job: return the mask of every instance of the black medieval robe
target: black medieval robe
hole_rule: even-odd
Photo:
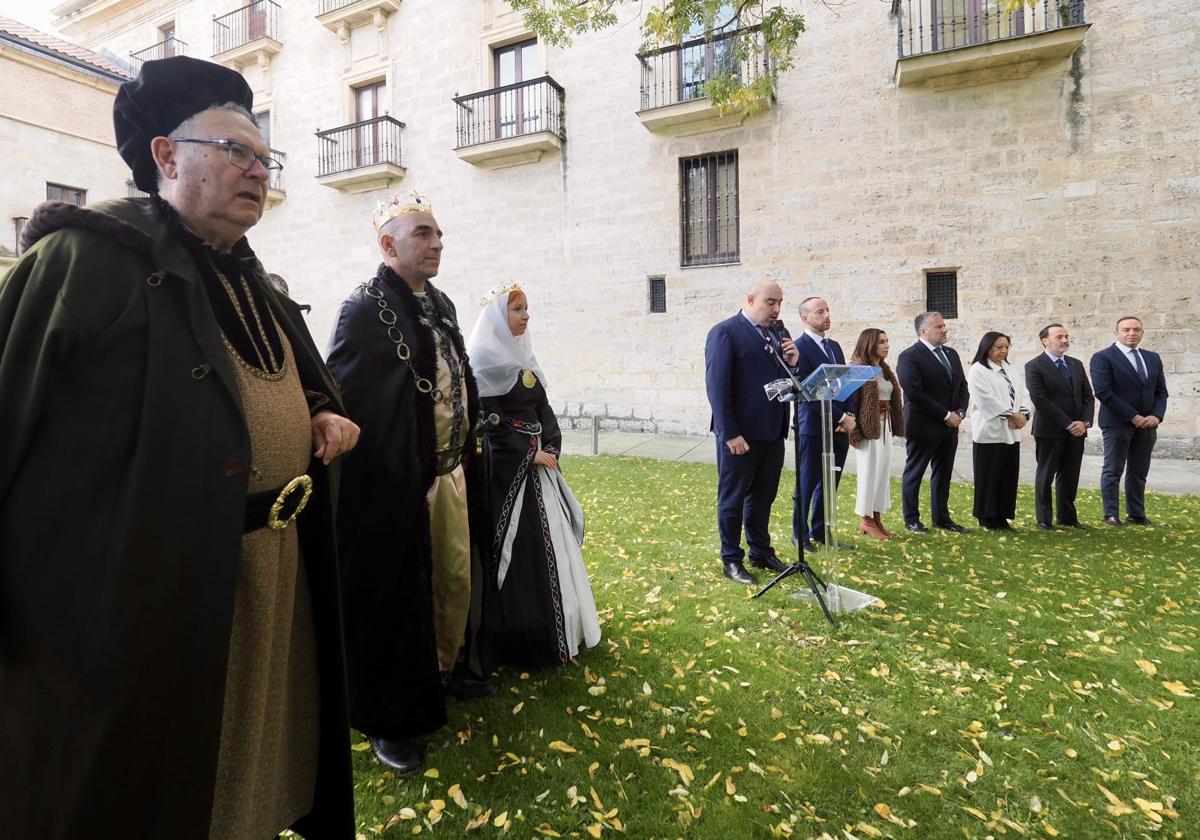
[[[338,515],[338,533],[344,605],[351,724],[365,734],[388,739],[402,739],[432,732],[446,723],[446,715],[433,625],[430,520],[425,497],[435,478],[434,404],[430,395],[418,392],[409,366],[397,356],[397,334],[411,350],[411,363],[422,377],[436,382],[435,344],[431,328],[422,324],[421,304],[404,281],[382,264],[375,277],[354,290],[341,306],[326,358],[350,417],[362,430],[356,449],[345,458]],[[453,302],[433,284],[426,284],[436,317],[444,321],[464,368],[468,404],[466,421],[474,427],[479,407],[476,385],[470,370]],[[397,318],[390,335],[377,300],[367,294],[368,287],[382,293]],[[466,478],[471,496],[475,440],[473,430],[467,436]],[[473,622],[467,633],[474,635],[478,624]]]
[[[25,229],[29,249],[0,285],[0,820],[3,836],[49,840],[85,837],[208,839],[218,753],[235,588],[251,452],[237,384],[196,264],[150,199],[122,199],[86,209],[54,202],[37,209]],[[315,492],[298,523],[318,646],[321,727],[314,809],[293,827],[306,838],[353,838],[354,824],[333,515],[338,466],[310,463]],[[271,288],[259,263],[251,271],[292,347],[303,388],[324,394],[332,411],[343,410],[297,306]]]

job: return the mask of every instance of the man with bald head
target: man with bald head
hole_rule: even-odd
[[[705,346],[706,389],[712,412],[711,429],[716,434],[718,479],[718,519],[724,575],[737,583],[754,584],[756,579],[746,570],[740,534],[744,526],[752,566],[779,571],[786,568],[772,549],[768,526],[771,507],[777,494],[789,421],[789,404],[768,400],[762,387],[782,377],[777,355],[793,366],[799,361],[796,347],[786,332],[774,328],[779,317],[783,299],[783,291],[776,281],[764,278],[751,283],[742,310],[710,329]]]
[[[815,550],[814,543],[825,543],[824,484],[821,471],[822,439],[821,403],[817,401],[797,403],[795,413],[795,446],[798,475],[798,492],[794,500],[793,515],[793,541],[805,541],[805,551]],[[821,297],[813,296],[800,301],[799,314],[805,329],[797,344],[799,359],[796,375],[802,381],[823,364],[845,365],[845,356],[839,343],[827,337],[832,324],[829,304]],[[855,428],[855,418],[847,401],[833,401],[832,418],[834,425],[833,445],[835,459],[834,488],[830,488],[835,495],[849,450],[849,432]]]
[[[478,412],[478,397],[452,300],[430,281],[439,273],[443,235],[429,200],[413,191],[380,203],[372,216],[382,260],[374,276],[354,290],[341,307],[326,359],[348,410],[363,429],[357,457],[347,460],[339,509],[339,543],[345,604],[351,724],[368,736],[378,759],[401,774],[417,770],[424,760],[417,738],[441,727],[446,721],[443,687],[462,697],[478,697],[493,690],[489,682],[471,677],[463,654],[472,596],[472,561],[466,463],[474,452],[473,421]]]

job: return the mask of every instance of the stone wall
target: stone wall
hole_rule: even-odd
[[[704,433],[709,425],[703,378],[703,342],[710,325],[738,309],[749,281],[766,274],[785,287],[785,321],[799,329],[795,304],[810,293],[827,297],[834,313],[833,336],[848,346],[866,325],[888,329],[897,352],[913,340],[912,317],[924,307],[926,270],[958,270],[959,318],[950,322],[952,344],[969,359],[983,331],[1010,332],[1018,365],[1038,352],[1037,330],[1052,319],[1065,322],[1084,361],[1111,342],[1116,316],[1135,312],[1146,320],[1146,347],[1164,353],[1172,399],[1160,446],[1178,454],[1200,455],[1200,6],[1188,0],[1087,4],[1088,33],[1076,57],[946,78],[915,87],[895,86],[896,26],[885,3],[803,4],[810,32],[802,36],[794,68],[780,78],[774,107],[731,128],[685,136],[649,132],[639,121],[638,2],[620,6],[624,25],[580,38],[569,50],[542,49],[541,64],[566,91],[566,146],[536,163],[497,170],[477,168],[456,158],[454,96],[492,87],[486,47],[517,32],[500,1],[406,0],[385,22],[387,54],[371,26],[343,43],[315,19],[316,2],[287,2],[280,16],[281,53],[272,60],[269,84],[253,67],[247,74],[274,112],[273,145],[287,153],[286,200],[269,211],[251,238],[269,267],[287,277],[297,298],[312,304],[311,327],[323,344],[341,300],[378,262],[368,213],[384,192],[348,195],[316,183],[316,130],[351,122],[349,87],[356,79],[386,78],[391,115],[404,122],[405,184],[430,194],[447,237],[440,284],[456,299],[465,329],[473,324],[479,296],[495,283],[519,280],[530,292],[533,334],[555,401],[570,418],[593,413],[651,430]],[[741,261],[734,266],[680,268],[679,157],[733,149],[739,152]],[[156,18],[149,1],[127,31],[112,22],[89,38],[83,23],[71,30],[89,47],[143,45]],[[177,35],[207,55],[212,15],[229,10],[213,0],[195,0]],[[649,314],[646,287],[649,275],[666,276],[668,313]]]

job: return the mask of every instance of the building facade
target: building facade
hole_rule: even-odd
[[[613,428],[702,433],[708,428],[702,348],[708,327],[737,309],[752,279],[772,275],[785,288],[785,320],[798,331],[795,303],[813,293],[829,299],[835,320],[832,335],[848,346],[866,325],[887,329],[897,350],[913,341],[912,317],[928,307],[947,310],[953,344],[967,358],[989,328],[1011,333],[1018,365],[1041,350],[1036,333],[1048,321],[1064,322],[1082,359],[1110,344],[1116,317],[1133,312],[1146,320],[1146,347],[1163,353],[1172,398],[1159,449],[1200,456],[1200,6],[1188,0],[1059,0],[1009,14],[998,0],[902,0],[802,6],[808,20],[791,69],[777,76],[774,95],[752,116],[718,113],[703,96],[703,81],[725,70],[749,79],[769,70],[736,49],[754,30],[640,54],[639,2],[621,4],[621,24],[557,50],[536,41],[501,0],[263,0],[71,0],[55,9],[65,37],[131,62],[178,52],[236,65],[251,83],[270,146],[286,155],[286,169],[252,241],[268,268],[286,277],[296,298],[312,305],[311,328],[323,342],[342,299],[379,263],[369,212],[391,190],[415,188],[430,196],[447,238],[440,279],[469,330],[485,289],[516,280],[529,290],[534,339],[563,419],[599,416]]]
[[[95,53],[9,19],[0,17],[0,148],[4,149],[3,177],[0,186],[0,274],[16,261],[22,224],[36,205],[48,199],[85,203],[128,195],[128,172],[117,155],[112,126],[112,103],[120,83],[126,80],[121,68]]]

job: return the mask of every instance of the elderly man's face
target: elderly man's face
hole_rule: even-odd
[[[415,212],[402,215],[385,227],[385,232],[379,238],[385,261],[396,274],[407,281],[422,283],[438,274],[443,246],[441,230],[432,214],[424,212]]]
[[[194,143],[174,143],[175,178],[163,183],[163,194],[190,227],[216,245],[231,245],[261,218],[267,191],[268,171],[257,161],[247,172],[232,164],[226,147]],[[248,146],[261,156],[267,156],[269,151],[258,128],[242,114],[226,110],[208,110],[189,119],[180,135],[199,140],[232,140]],[[216,238],[227,242],[213,242],[210,232],[215,232]]]

